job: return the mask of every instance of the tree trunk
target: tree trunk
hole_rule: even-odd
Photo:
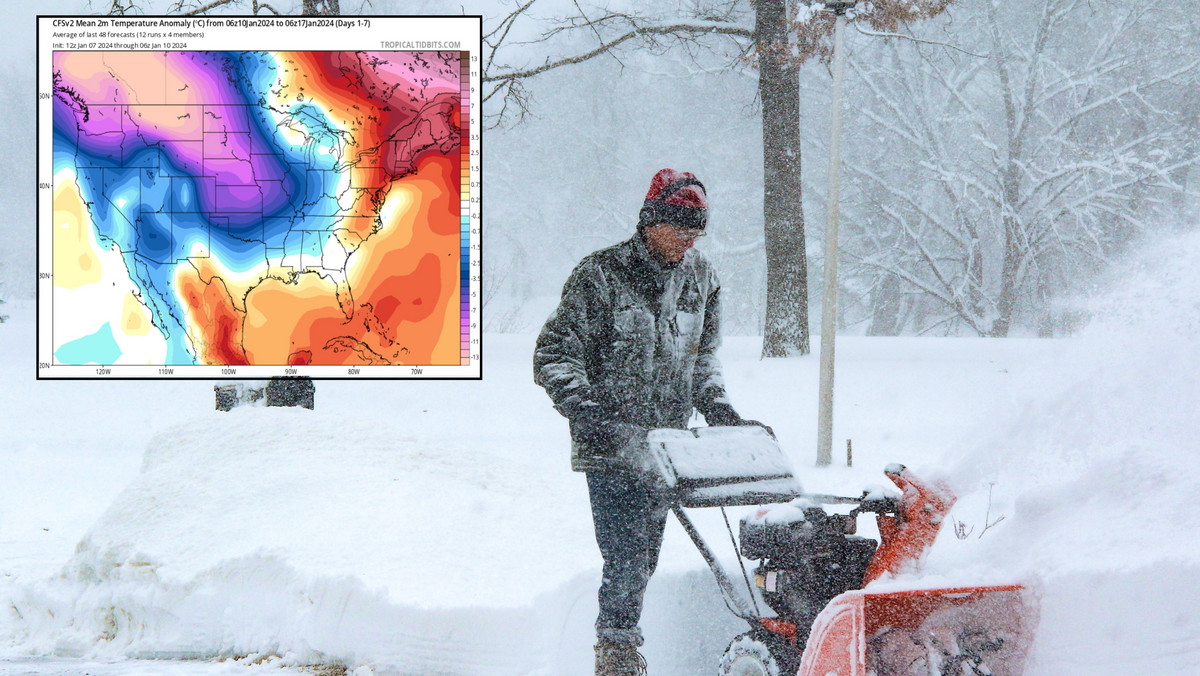
[[[1021,223],[1018,213],[1020,198],[1020,163],[1023,156],[1023,134],[1016,85],[1009,73],[1009,58],[1001,48],[997,2],[987,8],[994,50],[998,56],[993,62],[1000,84],[1005,113],[1006,135],[1006,155],[1000,173],[1001,220],[1003,229],[1004,245],[1001,267],[1001,284],[996,303],[997,314],[987,332],[990,337],[1006,337],[1012,322],[1017,300],[1018,270],[1021,259]],[[1040,55],[1045,38],[1050,7],[1042,7],[1042,17],[1034,47],[1035,54]],[[1036,77],[1031,69],[1028,78]],[[1029,95],[1020,100],[1028,103]]]
[[[1018,169],[1011,159],[1004,171],[1002,195],[1004,200],[1002,221],[1004,232],[1004,248],[1001,272],[1001,286],[997,299],[997,316],[987,334],[994,337],[1006,337],[1011,326],[1015,312],[1020,281],[1019,274],[1023,256],[1021,231],[1022,225],[1017,213],[1020,194]],[[1019,151],[1010,144],[1010,157]]]
[[[1189,96],[1191,100],[1184,110],[1181,127],[1184,131],[1181,152],[1181,157],[1195,157],[1200,151],[1200,144],[1197,140],[1200,136],[1200,100],[1196,97],[1195,93],[1200,87],[1189,88]],[[1178,215],[1185,216],[1188,201],[1188,197],[1191,193],[1189,186],[1194,170],[1194,165],[1186,164],[1171,172],[1172,179],[1179,187],[1174,199],[1174,206]]]
[[[762,102],[764,175],[764,233],[767,264],[767,293],[762,358],[770,358],[809,353],[807,269],[801,196],[801,166],[798,62],[792,55],[792,46],[788,37],[786,0],[756,0],[755,38],[759,68],[759,91]]]

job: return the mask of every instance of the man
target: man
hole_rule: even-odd
[[[639,216],[635,235],[627,241],[592,253],[580,262],[565,284],[559,306],[547,321],[538,338],[534,358],[535,382],[545,388],[557,410],[570,420],[573,470],[586,472],[597,541],[604,560],[597,621],[596,672],[598,676],[645,674],[645,661],[636,649],[643,643],[638,621],[646,586],[657,563],[669,503],[647,478],[626,471],[617,458],[617,451],[628,443],[644,440],[650,428],[685,428],[695,409],[703,414],[708,425],[761,424],[742,419],[728,402],[716,353],[719,342],[719,281],[707,260],[691,247],[706,233],[708,203],[705,188],[691,173],[664,169],[654,175]]]

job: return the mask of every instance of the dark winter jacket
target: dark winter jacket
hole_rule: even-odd
[[[572,421],[572,468],[581,471],[606,468],[615,449],[650,428],[685,428],[695,408],[712,424],[732,424],[739,419],[728,403],[716,351],[720,343],[719,281],[707,260],[693,248],[676,266],[663,266],[653,258],[638,234],[633,239],[588,255],[577,266],[565,284],[559,306],[547,320],[537,340],[534,361],[535,382],[545,388],[558,411]],[[604,442],[593,442],[581,429],[598,421],[609,431]]]

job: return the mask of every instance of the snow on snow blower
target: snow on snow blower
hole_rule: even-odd
[[[621,451],[628,466],[652,476],[677,497],[673,511],[711,569],[729,609],[749,624],[751,629],[733,640],[719,662],[719,676],[1017,676],[1021,675],[1037,618],[1031,596],[1021,585],[897,589],[894,582],[877,593],[863,587],[884,576],[915,572],[956,498],[946,485],[924,481],[900,464],[889,465],[883,472],[901,490],[874,489],[856,498],[804,494],[775,438],[759,427],[651,430],[645,444],[633,444]],[[748,593],[740,593],[686,513],[684,508],[769,505],[741,519],[737,549]],[[859,514],[875,513],[881,541],[854,535]],[[828,513],[823,504],[854,505],[848,514]],[[742,558],[758,561],[751,577]],[[760,599],[774,614],[760,612]]]

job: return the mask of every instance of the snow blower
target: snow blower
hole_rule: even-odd
[[[1020,676],[1031,644],[1037,611],[1030,593],[1018,584],[927,589],[890,583],[881,592],[863,588],[886,575],[915,572],[956,498],[946,485],[923,481],[902,465],[891,464],[883,471],[900,491],[871,490],[856,498],[804,494],[775,438],[759,427],[651,430],[645,444],[634,444],[622,451],[627,466],[650,475],[675,496],[674,513],[713,572],[728,608],[751,627],[733,640],[720,660],[717,674],[729,676]],[[741,519],[736,547],[748,594],[741,594],[685,512],[691,508],[768,505]],[[855,535],[858,515],[875,514],[881,541]],[[848,514],[829,513],[823,505],[853,505]],[[746,571],[745,558],[758,562],[752,574]],[[726,515],[731,540],[734,532]],[[762,613],[760,602],[772,611]]]

